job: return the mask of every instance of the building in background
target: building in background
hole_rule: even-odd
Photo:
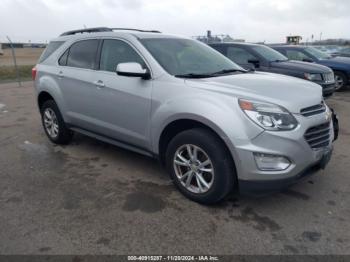
[[[299,45],[302,39],[302,37],[300,36],[287,36],[286,39],[286,43],[289,45]]]
[[[13,48],[45,48],[47,44],[41,43],[12,43]],[[11,44],[9,43],[2,43],[2,48],[5,49],[11,48]]]
[[[313,44],[316,45],[332,45],[345,46],[349,46],[350,44],[350,39],[327,39],[319,41],[314,41]]]
[[[245,40],[243,39],[235,39],[230,36],[231,35],[226,34],[216,35],[212,35],[211,31],[209,30],[208,30],[206,35],[200,36],[194,36],[195,39],[205,43],[207,44],[216,43],[236,42],[245,42]]]

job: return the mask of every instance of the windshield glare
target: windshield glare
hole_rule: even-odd
[[[265,59],[270,62],[281,61],[286,61],[289,59],[277,51],[269,47],[265,46],[255,46],[251,48]]]
[[[331,57],[327,54],[313,47],[308,47],[306,48],[305,49],[306,53],[307,52],[318,59],[327,59]]]
[[[174,38],[150,38],[148,39],[141,39],[140,41],[164,69],[171,75],[178,76],[191,74],[206,75],[221,71],[222,70],[244,70],[233,62],[210,47],[194,40]]]

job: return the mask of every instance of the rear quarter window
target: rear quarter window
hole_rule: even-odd
[[[38,63],[42,63],[44,61],[60,47],[64,42],[65,41],[53,41],[49,43],[49,44],[44,51],[40,57]]]
[[[67,65],[67,61],[69,52],[69,50],[68,48],[60,58],[58,62],[60,64],[58,65],[65,66]]]

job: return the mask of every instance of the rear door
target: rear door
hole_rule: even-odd
[[[69,122],[72,124],[88,130],[93,130],[96,126],[96,122],[94,119],[97,102],[95,95],[95,91],[96,87],[93,82],[94,78],[93,76],[96,71],[96,67],[97,51],[99,46],[100,40],[96,39],[90,39],[86,40],[81,40],[72,44],[70,48],[63,54],[59,60],[58,77],[67,110],[66,114],[69,118]]]

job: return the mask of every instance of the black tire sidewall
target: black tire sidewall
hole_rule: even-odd
[[[233,162],[229,152],[221,140],[212,132],[205,129],[199,128],[185,131],[174,137],[169,144],[166,153],[166,164],[167,170],[178,189],[187,197],[194,201],[204,204],[213,204],[222,200],[230,191],[234,189],[234,185],[236,180],[236,174]],[[174,156],[177,149],[186,144],[190,144],[198,146],[205,151],[210,158],[212,162],[215,174],[213,185],[208,192],[201,194],[196,194],[189,191],[181,184],[176,175],[173,165]]]
[[[66,144],[70,141],[72,136],[72,132],[67,128],[65,123],[56,103],[52,100],[49,100],[45,102],[44,103],[40,109],[41,113],[41,119],[44,130],[47,136],[53,143],[60,144]],[[44,113],[47,108],[50,108],[55,113],[57,120],[59,132],[58,130],[58,136],[54,138],[49,135],[45,127],[44,118]]]

